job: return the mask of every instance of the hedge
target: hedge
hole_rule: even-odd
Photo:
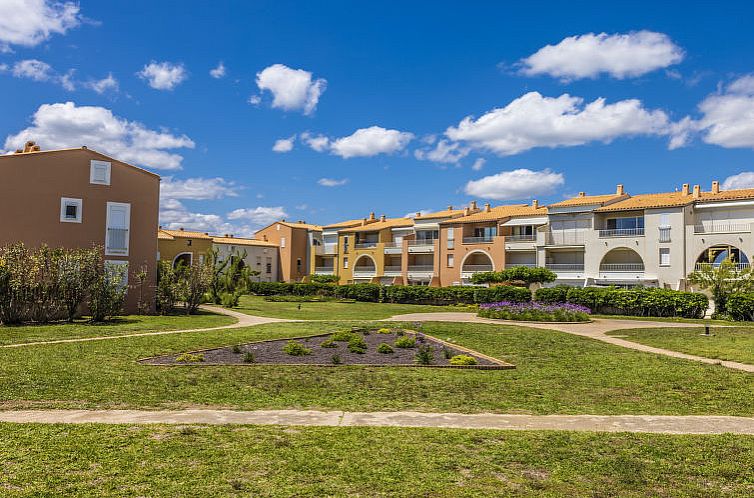
[[[591,287],[559,287],[537,289],[535,296],[536,301],[547,303],[564,302],[582,305],[590,308],[595,313],[635,316],[702,318],[708,307],[708,299],[704,294],[656,288],[646,288],[626,289]]]
[[[526,288],[510,286],[478,287],[468,286],[441,287],[415,286],[383,286],[376,284],[352,284],[342,285],[306,283],[253,282],[249,289],[252,294],[267,296],[272,295],[284,295],[307,296],[316,295],[349,299],[367,302],[387,302],[391,303],[443,305],[484,303],[502,301],[526,302],[531,300],[531,292]]]
[[[509,282],[520,281],[526,284],[552,282],[557,279],[557,274],[546,268],[540,267],[514,266],[501,271],[479,272],[472,275],[471,281],[476,284]]]
[[[733,320],[746,321],[754,321],[754,293],[735,293],[729,296],[726,306],[726,310],[727,312]]]

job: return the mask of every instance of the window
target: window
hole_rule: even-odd
[[[261,266],[262,261],[262,257],[261,256],[257,256],[256,259],[256,264],[257,266]]]
[[[106,274],[108,275],[108,278],[120,278],[119,286],[122,290],[122,288],[127,287],[128,283],[128,261],[112,260],[106,260],[105,263]]]
[[[187,246],[192,246],[192,241],[193,243],[192,239],[188,239],[187,242]]]
[[[609,230],[627,230],[644,229],[644,217],[631,217],[629,218],[612,218],[606,220],[606,228]]]
[[[344,257],[343,260],[343,268],[347,269],[348,267],[348,257]]]
[[[130,204],[123,203],[107,202],[107,213],[105,245],[105,255],[111,255],[128,256],[129,250]]]
[[[281,225],[279,224],[276,225],[276,230],[279,231],[280,231],[281,227]]]
[[[301,258],[297,258],[296,264],[297,270],[297,272],[301,272],[302,261]]]
[[[447,257],[447,267],[450,268],[454,267],[454,255],[452,254],[448,254]]]
[[[82,205],[83,201],[81,199],[65,198],[61,198],[60,217],[60,222],[77,223],[82,223]]]
[[[659,251],[660,266],[664,266],[665,267],[670,266],[670,248],[660,248]]]
[[[281,237],[280,242],[280,246],[281,248],[285,248],[286,246],[286,239],[285,237]]]
[[[447,230],[447,248],[449,249],[453,249],[454,247],[454,228],[450,226]]]
[[[111,162],[92,160],[90,163],[90,184],[110,185],[111,181]]]
[[[267,259],[266,257],[266,272],[267,274],[271,274],[272,272],[272,260],[269,256]]]

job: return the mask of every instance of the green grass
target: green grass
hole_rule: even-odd
[[[580,496],[662,497],[751,495],[754,478],[752,467],[744,463],[754,461],[754,436],[697,436],[555,432],[508,432],[502,431],[381,428],[327,428],[235,426],[141,426],[0,424],[0,488],[4,497],[31,496],[145,496],[162,497],[185,496],[512,496],[547,497]]]
[[[247,314],[266,317],[308,320],[378,320],[405,313],[423,313],[457,311],[477,311],[465,306],[438,306],[361,302],[346,303],[340,302],[273,302],[265,301],[263,296],[243,296],[240,301],[240,306],[234,310]]]
[[[144,332],[215,327],[235,323],[236,319],[228,316],[200,311],[197,315],[145,316],[134,315],[121,317],[115,321],[104,324],[93,324],[83,321],[45,325],[15,326],[0,326],[0,345],[45,341],[103,336],[112,336]]]
[[[517,365],[515,370],[488,371],[423,368],[268,366],[151,366],[135,363],[138,358],[247,342],[269,338],[286,338],[350,328],[348,323],[305,322],[269,324],[255,327],[173,335],[135,337],[118,340],[35,346],[0,350],[0,407],[11,409],[28,407],[81,408],[168,408],[206,406],[245,409],[337,409],[362,411],[395,410],[560,414],[722,414],[751,416],[754,412],[754,376],[729,369],[629,350],[597,341],[554,331],[499,325],[427,323],[423,330]]]
[[[754,365],[754,329],[749,327],[711,327],[711,337],[703,336],[703,328],[697,327],[695,328],[668,328],[625,330],[611,332],[609,335],[620,336],[632,341],[647,345],[715,359],[737,361]]]
[[[592,314],[591,318],[604,319],[629,320],[642,321],[681,323],[698,324],[702,326],[706,324],[715,325],[733,325],[741,327],[751,326],[754,327],[754,322],[745,322],[714,319],[702,319],[675,317],[661,317],[639,316],[611,315]]]

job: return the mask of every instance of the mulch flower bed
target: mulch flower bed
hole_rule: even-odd
[[[140,359],[141,363],[153,365],[308,365],[330,366],[353,365],[390,366],[419,366],[482,369],[489,370],[515,368],[513,365],[422,333],[403,329],[364,329],[356,328],[350,332],[338,332],[298,338],[263,341],[179,354]],[[416,344],[412,347],[397,347],[402,342],[412,342]],[[381,344],[388,344],[392,352],[385,353],[377,351],[389,349]],[[360,342],[364,353],[354,352]],[[359,338],[351,342],[346,339]]]

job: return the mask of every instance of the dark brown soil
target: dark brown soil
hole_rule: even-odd
[[[243,365],[266,364],[303,365],[350,365],[423,366],[488,369],[514,368],[503,362],[496,362],[478,353],[457,348],[425,334],[392,328],[390,333],[378,333],[374,330],[361,330],[354,332],[363,338],[367,345],[367,351],[362,354],[349,351],[347,342],[334,342],[336,347],[321,347],[322,343],[330,339],[332,334],[325,334],[300,338],[265,341],[192,352],[202,357],[203,361],[189,362],[181,362],[176,359],[181,355],[169,355],[143,359],[142,363],[157,365]],[[289,355],[282,350],[291,339],[311,350],[311,354],[300,356]],[[430,345],[433,359],[430,365],[417,364],[416,355],[421,345]],[[450,364],[449,357],[461,354],[474,357],[477,361],[477,365],[465,366],[455,366]],[[416,348],[400,348],[395,346],[395,341],[402,337],[401,333],[405,336],[416,338]],[[393,353],[378,353],[377,348],[383,342],[393,347]],[[247,353],[253,354],[253,361],[249,362]]]

